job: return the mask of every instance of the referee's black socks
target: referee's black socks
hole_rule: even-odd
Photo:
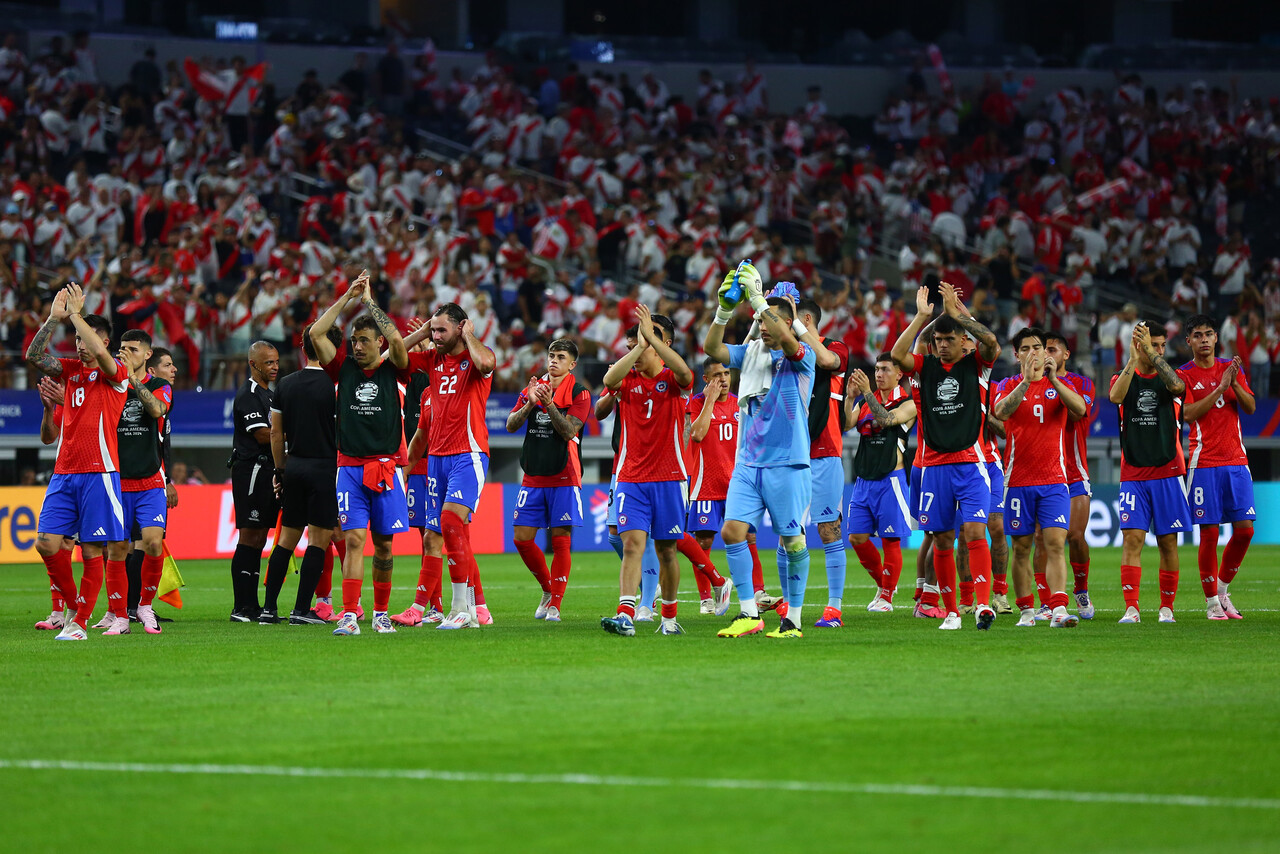
[[[276,613],[278,596],[283,586],[288,570],[289,562],[293,554],[292,550],[276,545],[269,556],[263,604],[264,609]]]
[[[240,612],[255,611],[257,607],[257,587],[259,580],[261,557],[261,548],[237,544],[231,563],[234,601],[234,610]]]
[[[299,614],[306,614],[311,608],[311,604],[327,555],[327,550],[314,546],[309,546],[304,553],[299,572],[299,581],[294,613]]]

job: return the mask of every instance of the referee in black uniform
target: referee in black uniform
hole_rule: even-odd
[[[233,405],[234,420],[233,448],[230,463],[238,541],[231,563],[234,599],[231,621],[244,623],[257,621],[260,612],[257,590],[260,576],[261,556],[269,532],[277,524],[278,506],[272,482],[273,463],[270,451],[270,410],[273,393],[268,385],[278,377],[279,353],[273,345],[261,340],[251,345],[248,352],[250,377],[236,394]]]
[[[310,608],[334,528],[338,523],[338,510],[335,486],[337,469],[335,385],[319,364],[307,326],[302,335],[306,366],[281,380],[271,406],[271,445],[276,486],[282,497],[281,534],[269,558],[264,603],[258,622],[265,624],[278,623],[277,600],[303,527],[307,527],[308,545],[302,560],[295,605],[288,622],[292,625],[322,624],[326,622]],[[344,346],[340,330],[333,326],[326,336],[336,349]]]

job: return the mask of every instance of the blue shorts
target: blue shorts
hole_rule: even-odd
[[[474,452],[470,453],[445,456],[429,455],[428,460],[426,517],[424,527],[440,533],[440,517],[445,503],[461,504],[474,512],[477,507],[487,474],[489,459],[487,454]]]
[[[582,525],[583,517],[580,486],[532,487],[521,486],[518,491],[513,519],[514,526],[526,526],[539,529],[558,527],[577,527]]]
[[[1195,469],[1190,470],[1188,477],[1188,495],[1195,525],[1212,525],[1256,519],[1253,482],[1248,466],[1238,465]]]
[[[1010,487],[1005,491],[1006,507],[1005,511],[1006,529],[1012,536],[1033,536],[1037,524],[1043,529],[1054,527],[1065,529],[1069,528],[1070,512],[1070,498],[1066,484],[1051,484],[1036,486]]]
[[[919,507],[920,487],[922,475],[922,468],[914,465],[910,467],[909,482],[909,505],[913,510],[913,524],[915,524],[915,516],[914,509]]]
[[[1069,497],[1073,499],[1079,497],[1091,497],[1091,483],[1087,480],[1082,480],[1068,485]]]
[[[427,476],[423,474],[410,474],[406,480],[406,497],[409,523],[411,527],[422,529],[425,525],[427,506]]]
[[[960,524],[977,523],[986,526],[990,512],[991,488],[985,463],[972,462],[929,466],[923,469],[917,513],[920,529],[927,532],[953,531],[957,526],[957,514]]]
[[[131,492],[122,492],[125,529],[133,536],[141,537],[141,529],[151,527],[165,528],[167,517],[167,499],[164,487],[159,487],[141,491]]]
[[[914,526],[914,519],[907,497],[907,480],[905,471],[897,470],[881,480],[868,480],[859,478],[855,482],[845,518],[848,534],[867,534],[900,539],[908,538]]]
[[[715,533],[719,533],[723,525],[726,500],[709,500],[707,501],[694,501],[690,503],[686,526],[686,530],[690,532],[698,532],[709,531]]]
[[[683,536],[687,510],[688,483],[684,480],[637,483],[618,482],[615,491],[619,532],[634,530],[644,531],[655,540],[680,540]]]
[[[398,468],[392,481],[393,489],[382,492],[375,492],[363,484],[363,466],[339,466],[337,470],[336,490],[340,525],[343,531],[369,528],[373,533],[384,536],[407,531],[409,524],[405,486]]]
[[[617,491],[617,479],[616,474],[611,475],[609,494],[609,503],[607,511],[607,525],[617,528],[618,524],[618,518],[617,505],[615,498]]]
[[[816,524],[820,523],[838,521],[841,517],[844,489],[844,470],[842,457],[824,457],[811,459],[812,493],[810,508],[811,521]]]
[[[1180,477],[1169,477],[1161,479],[1142,481],[1122,481],[1119,495],[1120,529],[1152,530],[1157,536],[1172,533],[1190,531],[1192,517],[1183,481]]]
[[[38,523],[38,532],[75,537],[81,542],[126,542],[128,532],[125,526],[119,473],[88,473],[54,474],[50,479],[43,502]]]
[[[762,467],[735,466],[728,488],[725,506],[725,519],[745,522],[758,528],[762,525],[765,512],[769,514],[773,529],[778,536],[796,536],[804,534],[805,516],[811,502],[812,479],[809,466]]]
[[[992,461],[986,464],[989,479],[991,486],[991,494],[989,510],[990,514],[1005,513],[1005,498],[1004,473],[1000,463]]]

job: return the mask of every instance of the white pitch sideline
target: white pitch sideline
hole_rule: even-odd
[[[672,778],[582,774],[539,774],[472,772],[423,769],[335,768],[296,766],[208,764],[169,764],[31,759],[0,759],[0,770],[59,771],[187,775],[381,779],[533,785],[754,790],[917,797],[941,797],[1110,804],[1266,810],[1280,810],[1280,799],[1219,797],[1194,795],[1118,792],[1090,792],[1044,789],[1023,789],[982,787],[712,778]]]

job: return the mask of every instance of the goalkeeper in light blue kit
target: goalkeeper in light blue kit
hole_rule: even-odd
[[[722,533],[732,578],[743,611],[718,636],[737,637],[763,632],[764,626],[754,596],[750,550],[746,540],[750,525],[761,526],[766,509],[786,551],[787,561],[782,589],[789,607],[778,629],[767,637],[801,638],[801,611],[810,565],[803,522],[812,495],[808,409],[816,368],[815,352],[797,339],[805,330],[797,325],[793,302],[783,297],[765,297],[759,272],[747,261],[726,277],[718,292],[719,307],[703,346],[707,355],[739,371],[740,436],[735,467],[728,487]],[[761,337],[744,345],[726,345],[723,340],[725,327],[743,297],[748,299],[758,321]]]

